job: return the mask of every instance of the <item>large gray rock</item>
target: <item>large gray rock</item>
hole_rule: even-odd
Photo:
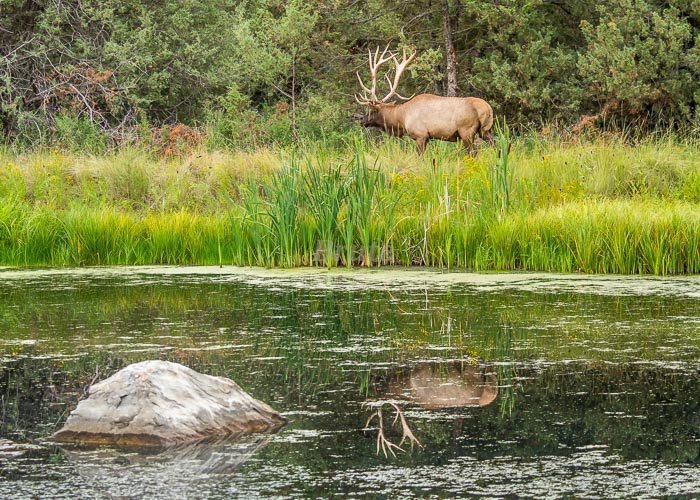
[[[88,399],[82,400],[68,418],[63,428],[52,436],[56,441],[89,444],[112,444],[128,446],[165,446],[217,436],[236,435],[253,432],[269,432],[279,428],[287,421],[268,405],[254,399],[229,379],[201,374],[180,364],[163,361],[146,361],[127,366],[112,376],[90,387]]]

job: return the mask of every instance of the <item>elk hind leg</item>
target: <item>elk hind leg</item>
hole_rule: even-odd
[[[416,151],[418,155],[422,155],[423,151],[424,152],[428,142],[428,137],[418,137],[414,140],[416,140]]]
[[[463,144],[466,151],[472,156],[474,156],[476,152],[474,148],[474,139],[478,131],[478,125],[464,128],[458,131]]]
[[[480,133],[481,138],[488,143],[491,147],[495,146],[495,142],[492,130],[488,129],[490,130],[484,131],[482,130]]]

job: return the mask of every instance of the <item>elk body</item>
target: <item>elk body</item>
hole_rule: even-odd
[[[415,140],[418,154],[423,152],[429,140],[434,139],[449,141],[461,140],[467,150],[471,151],[476,135],[492,143],[491,128],[493,124],[493,112],[491,106],[484,100],[472,97],[445,97],[428,94],[423,94],[407,99],[400,96],[396,91],[403,70],[415,58],[415,52],[407,57],[404,51],[402,62],[398,61],[395,54],[388,53],[388,46],[380,56],[378,48],[373,55],[370,51],[369,63],[372,80],[371,88],[366,87],[358,74],[358,78],[365,93],[356,97],[357,102],[368,107],[368,113],[360,120],[363,127],[375,127],[383,130],[393,136],[408,136]],[[390,87],[389,94],[380,100],[376,97],[377,77],[377,70],[380,65],[391,60],[395,65],[393,81],[386,77]],[[403,103],[387,102],[395,96],[408,102]]]

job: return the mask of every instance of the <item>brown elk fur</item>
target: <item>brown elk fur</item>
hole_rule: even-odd
[[[370,103],[368,112],[361,120],[362,126],[379,128],[393,136],[407,135],[415,140],[418,154],[422,153],[430,139],[453,141],[461,140],[467,149],[471,151],[476,135],[487,141],[492,142],[491,128],[493,123],[493,112],[491,106],[484,100],[472,97],[444,97],[428,94],[421,94],[402,104],[390,103]]]

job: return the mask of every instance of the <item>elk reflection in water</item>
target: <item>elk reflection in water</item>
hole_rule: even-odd
[[[481,407],[491,404],[498,395],[498,376],[492,367],[482,364],[472,364],[456,361],[444,363],[421,363],[408,370],[400,372],[390,380],[385,394],[391,398],[406,401],[428,410],[437,410],[450,408]],[[406,441],[413,450],[414,444],[422,448],[421,442],[414,434],[398,402],[394,400],[382,400],[375,402],[367,402],[366,405],[373,409],[363,429],[368,430],[369,424],[376,420],[377,442],[376,453],[395,456],[395,451],[406,451],[402,446]],[[387,403],[395,413],[391,426],[400,422],[402,437],[398,444],[389,440],[386,435],[382,410]],[[461,419],[456,420],[461,427]]]
[[[413,403],[429,410],[451,408],[485,406],[493,402],[498,395],[498,381],[497,374],[492,367],[481,364],[469,364],[462,362],[452,362],[450,363],[426,363],[417,365],[390,385],[390,392],[399,397],[406,398]]]

